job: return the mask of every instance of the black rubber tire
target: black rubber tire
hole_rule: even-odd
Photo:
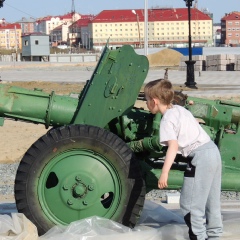
[[[106,130],[97,127],[84,125],[70,125],[57,128],[51,130],[33,144],[25,154],[19,165],[16,176],[14,189],[15,195],[16,205],[19,212],[25,214],[26,217],[36,225],[39,235],[42,235],[55,225],[60,223],[53,222],[43,210],[37,190],[40,184],[39,180],[46,165],[50,163],[55,156],[60,154],[69,149],[84,148],[102,155],[119,171],[121,189],[124,193],[125,199],[121,198],[119,202],[119,209],[122,211],[118,211],[110,218],[127,226],[133,227],[137,222],[144,204],[145,194],[145,185],[141,175],[141,171],[140,166],[133,153],[123,140],[114,134]],[[71,169],[72,172],[77,169]],[[56,195],[56,198],[61,197]],[[84,168],[85,166],[80,166]]]

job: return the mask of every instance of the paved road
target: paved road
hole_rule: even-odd
[[[0,63],[0,74],[1,80],[6,81],[39,81],[62,82],[76,83],[77,82],[86,82],[86,80],[90,79],[95,66],[85,67],[80,67],[68,64],[52,64],[49,66],[43,63],[44,64],[40,66],[36,64],[36,68],[32,62],[29,68],[19,68],[20,64],[18,65],[13,65],[9,68],[4,68]],[[183,92],[191,96],[200,96],[213,95],[218,96],[227,95],[231,96],[240,94],[240,71],[205,71],[200,73],[195,71],[195,81],[197,84],[198,89],[189,91],[186,87]],[[180,86],[185,86],[186,78],[186,71],[169,70],[168,75],[169,80],[174,84]],[[149,81],[164,77],[165,70],[160,70],[150,69],[148,74],[145,80],[145,83],[150,82]]]

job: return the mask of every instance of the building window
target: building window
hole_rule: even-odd
[[[39,41],[37,40],[35,40],[35,45],[38,45],[39,43]]]

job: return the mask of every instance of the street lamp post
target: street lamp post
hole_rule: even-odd
[[[86,42],[85,41],[86,44],[86,51],[88,48],[88,32],[85,32],[86,40],[85,38]]]
[[[148,0],[144,0],[144,23],[145,27],[144,36],[144,53],[146,57],[148,54]]]
[[[195,0],[184,0],[186,3],[187,8],[188,6],[188,16],[189,34],[188,42],[189,52],[189,60],[184,62],[187,64],[187,79],[185,83],[186,87],[193,88],[197,88],[196,85],[194,73],[194,64],[197,62],[192,60],[192,47],[191,30],[191,10],[192,2]]]
[[[132,9],[132,13],[135,15],[136,15],[137,22],[138,28],[139,42],[139,48],[141,48],[141,38],[140,31],[139,20],[139,16],[134,9],[133,11]]]

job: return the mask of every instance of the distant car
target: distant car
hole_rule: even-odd
[[[68,47],[70,46],[65,45],[58,45],[57,48],[64,49],[70,48]]]

